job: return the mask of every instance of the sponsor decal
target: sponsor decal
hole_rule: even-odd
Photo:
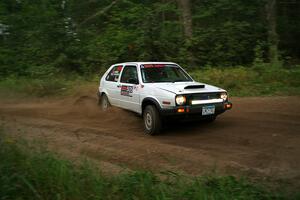
[[[121,87],[121,95],[125,96],[132,97],[133,90],[133,86],[129,86],[123,85]]]
[[[141,68],[162,68],[167,66],[164,64],[145,64],[141,66],[143,67]]]

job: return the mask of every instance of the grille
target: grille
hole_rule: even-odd
[[[191,94],[190,96],[190,100],[205,100],[216,99],[220,98],[220,93],[199,93],[195,94]]]

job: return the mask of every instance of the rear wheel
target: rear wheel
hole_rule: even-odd
[[[150,135],[154,135],[160,132],[161,128],[161,120],[160,115],[157,109],[154,105],[148,105],[144,110],[143,115],[144,125],[144,129],[146,133]]]
[[[103,111],[107,111],[111,106],[107,97],[104,93],[101,97],[100,102],[100,106],[102,110]]]

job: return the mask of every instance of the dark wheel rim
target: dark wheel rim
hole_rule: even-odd
[[[151,115],[148,111],[146,114],[145,112],[144,120],[145,126],[147,130],[151,130],[153,125],[153,120]]]

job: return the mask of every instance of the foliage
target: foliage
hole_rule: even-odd
[[[1,0],[0,5],[0,77],[15,76],[37,77],[44,75],[73,72],[83,75],[94,73],[114,63],[129,61],[171,61],[186,64],[197,69],[202,66],[234,66],[239,65],[250,66],[256,58],[257,47],[260,47],[262,62],[268,61],[266,53],[268,49],[266,21],[264,11],[266,1],[255,0],[251,1],[236,0],[192,1],[193,35],[190,41],[186,42],[183,32],[180,10],[175,0],[136,1],[138,0],[94,1],[66,0]],[[299,3],[295,2],[291,4],[279,4],[278,9],[278,31],[280,38],[279,46],[282,54],[282,60],[290,65],[299,63],[299,44],[300,40],[299,17]],[[192,55],[194,63],[187,62]]]
[[[198,81],[212,84],[228,90],[231,95],[236,96],[255,96],[278,95],[300,95],[300,68],[296,67],[292,69],[272,68],[266,64],[262,64],[251,68],[240,67],[222,68],[207,68],[203,70],[199,70],[191,72],[192,77]]]
[[[1,134],[0,141],[0,200],[13,199],[72,199],[82,199],[86,200],[91,199],[170,199],[259,199],[294,199],[283,192],[273,191],[258,183],[252,183],[245,178],[237,178],[230,176],[221,176],[213,175],[191,178],[184,177],[173,173],[164,173],[164,179],[159,178],[158,176],[148,171],[137,171],[111,176],[105,176],[91,163],[86,161],[81,164],[74,165],[71,161],[66,160],[42,148],[32,147],[27,143],[23,141],[17,141]]]
[[[196,6],[195,10],[200,11],[195,16],[194,23],[196,24],[195,29],[195,34],[193,48],[193,52],[197,52],[199,62],[203,65],[207,64],[212,65],[228,66],[237,65],[243,65],[251,63],[254,58],[254,51],[257,41],[266,41],[266,30],[264,22],[261,18],[260,13],[263,6],[263,2],[254,0],[255,1],[248,2],[240,0],[231,1],[223,0],[218,0],[216,1],[204,1],[205,3],[195,2]]]
[[[251,68],[247,67],[229,67],[225,68],[217,67],[207,67],[203,69],[190,70],[190,73],[195,80],[198,81],[214,85],[228,90],[230,95],[235,96],[257,96],[280,95],[300,95],[300,66],[289,69],[271,67],[264,63],[257,61],[257,65]],[[96,88],[99,83],[99,78],[103,75],[103,71],[95,75],[82,77],[75,74],[64,75],[48,77],[31,78],[10,76],[0,81],[0,96],[7,97],[11,96],[14,97],[44,97],[66,95],[73,95],[78,92],[83,92],[80,90],[96,91]]]

